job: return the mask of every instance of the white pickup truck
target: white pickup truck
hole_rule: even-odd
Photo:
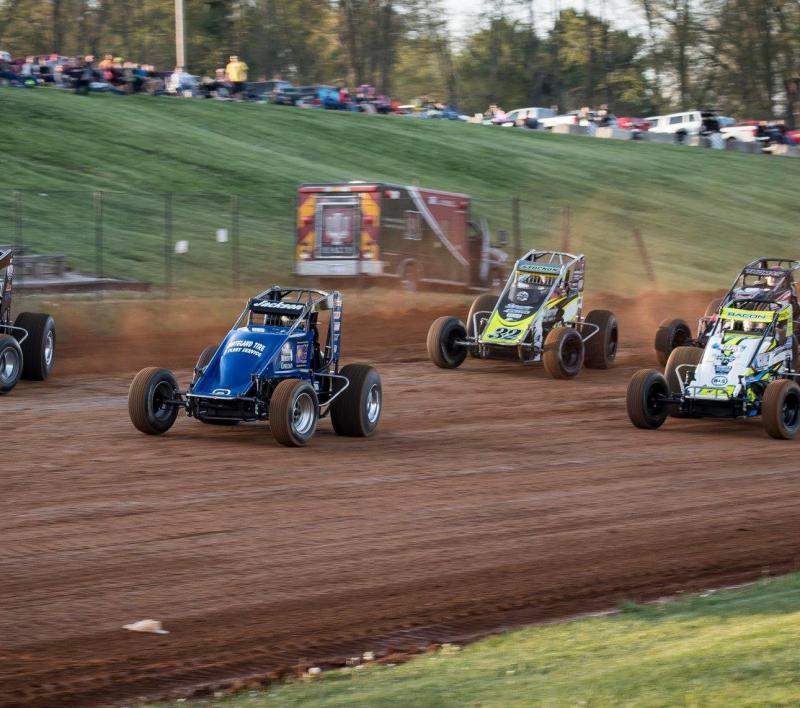
[[[717,123],[721,128],[734,122],[732,119],[719,115],[717,111],[697,109],[683,112],[645,118],[650,124],[649,132],[654,133],[692,135],[696,135],[703,131],[705,122],[711,119],[716,119]]]

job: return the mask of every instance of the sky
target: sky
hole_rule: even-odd
[[[644,21],[640,11],[635,8],[633,0],[534,0],[536,25],[542,30],[547,30],[552,26],[555,13],[560,9],[574,7],[582,11],[587,7],[591,13],[609,19],[615,27],[635,32],[642,32]],[[475,25],[477,17],[486,4],[485,0],[444,0],[454,34],[458,37],[464,37]]]

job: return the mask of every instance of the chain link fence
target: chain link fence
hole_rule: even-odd
[[[129,285],[158,293],[227,294],[256,289],[268,282],[290,282],[294,248],[294,204],[291,200],[279,209],[264,195],[235,195],[223,193],[169,193],[105,191],[58,191],[0,190],[0,246],[12,245],[28,254],[41,254],[45,262],[65,265],[73,272],[97,278],[131,281]],[[626,210],[605,202],[579,205],[529,198],[509,197],[496,199],[472,198],[472,220],[483,224],[493,238],[513,259],[532,247],[585,253],[588,260],[587,283],[601,289],[614,285],[607,273],[641,282],[656,280],[648,244]],[[286,215],[282,220],[275,220],[275,211]]]
[[[51,263],[64,262],[70,271],[97,278],[126,280],[165,293],[183,290],[238,292],[244,286],[260,285],[269,277],[289,274],[293,252],[293,203],[286,204],[286,221],[276,221],[270,214],[263,197],[212,193],[164,193],[101,191],[13,191],[0,192],[0,246],[13,246],[27,255],[40,254]]]

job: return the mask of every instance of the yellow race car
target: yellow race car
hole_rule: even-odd
[[[455,368],[461,365],[469,354],[480,359],[504,358],[515,354],[524,363],[542,362],[547,372],[555,378],[571,378],[577,375],[584,364],[590,368],[606,369],[613,365],[618,347],[618,324],[614,314],[606,310],[594,310],[582,317],[585,256],[561,252],[531,250],[518,260],[500,296],[482,294],[475,299],[468,314],[466,323],[455,317],[441,317],[433,322],[428,332],[427,349],[432,362],[442,368]]]

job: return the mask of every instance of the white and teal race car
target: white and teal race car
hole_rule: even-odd
[[[712,317],[703,335],[704,346],[678,346],[671,352],[663,374],[655,369],[644,369],[637,372],[630,381],[627,393],[627,408],[630,419],[637,428],[659,428],[668,416],[688,418],[714,417],[729,418],[761,416],[765,430],[772,438],[791,439],[800,431],[800,387],[796,382],[795,364],[797,351],[794,329],[794,302],[761,297],[727,299],[717,315]]]
[[[614,313],[604,310],[594,310],[582,317],[585,260],[584,256],[561,252],[531,250],[518,260],[500,296],[482,293],[472,304],[465,323],[457,317],[441,317],[433,322],[428,332],[427,347],[430,358],[438,367],[450,369],[459,367],[469,354],[480,359],[517,357],[524,363],[542,362],[547,372],[555,378],[571,378],[577,375],[583,366],[604,369],[613,365],[618,345],[618,325]]]

